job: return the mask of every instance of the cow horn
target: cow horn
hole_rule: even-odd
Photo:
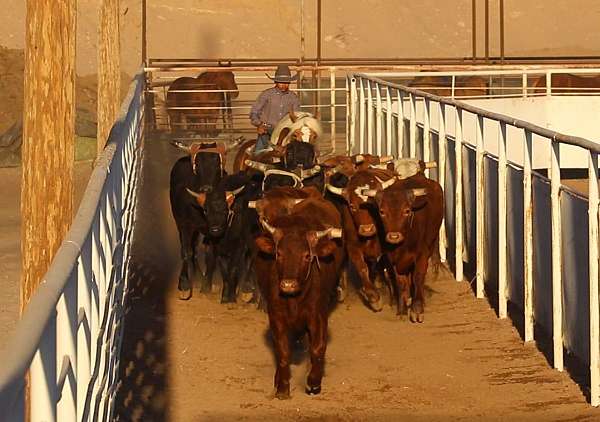
[[[435,161],[427,161],[429,162],[425,162],[424,165],[426,169],[435,168],[437,168],[437,162]]]
[[[363,190],[362,193],[363,196],[371,197],[375,197],[377,194],[377,190],[375,189],[366,189],[368,190]]]
[[[186,191],[191,195],[196,198],[200,198],[201,196],[201,194],[194,191],[188,188],[186,188]]]
[[[311,168],[307,170],[301,170],[301,178],[303,179],[311,177],[315,175],[321,171],[321,167],[318,165],[316,165]]]
[[[249,167],[260,171],[264,173],[265,172],[271,168],[270,166],[264,163],[259,162],[247,159],[246,159],[244,163]]]
[[[387,164],[375,164],[370,166],[371,168],[382,169],[384,170],[387,169]]]
[[[365,159],[365,157],[361,154],[359,154],[355,156],[354,160],[356,164],[358,164],[362,163]]]
[[[291,203],[293,207],[294,206],[298,204],[304,200],[303,198],[299,198],[295,199],[291,199],[290,198],[289,203]]]
[[[187,145],[182,142],[176,140],[172,140],[171,142],[170,140],[170,144],[178,148],[183,150],[188,153],[190,153],[191,149],[189,145]]]
[[[342,188],[336,187],[332,185],[328,184],[326,184],[326,189],[335,194],[343,196],[344,194],[344,189]]]
[[[229,191],[229,193],[233,194],[235,196],[239,194],[245,187],[245,185],[244,185],[240,187],[239,188],[232,191]]]
[[[382,189],[384,190],[388,188],[394,184],[396,180],[394,177],[391,178],[386,181],[381,180],[380,178],[376,176],[376,180],[382,185]]]
[[[381,164],[385,164],[390,162],[394,160],[394,157],[391,155],[387,155],[379,158],[379,163]]]
[[[412,192],[415,197],[428,195],[427,194],[427,189],[425,188],[416,188],[412,189]]]
[[[262,219],[260,220],[262,225],[269,233],[274,234],[277,229],[276,228],[276,227],[270,225],[265,219]]]
[[[240,136],[229,145],[226,147],[225,152],[228,152],[239,146],[245,139],[243,136]]]
[[[332,238],[341,238],[342,236],[342,229],[330,227],[328,229],[320,231],[316,231],[315,234],[316,238],[319,239],[324,237],[327,236],[331,239]]]

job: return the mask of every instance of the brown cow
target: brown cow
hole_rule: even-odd
[[[255,261],[255,268],[262,295],[266,300],[270,326],[272,332],[277,364],[274,380],[276,398],[283,399],[290,397],[290,360],[291,356],[289,336],[291,332],[303,333],[307,331],[309,336],[311,368],[307,378],[306,394],[320,394],[327,340],[327,331],[329,306],[339,275],[340,268],[343,260],[343,245],[341,241],[341,219],[336,207],[321,198],[309,198],[295,206],[291,214],[278,216],[270,222],[262,221],[265,232],[257,237],[255,241],[260,252]]]
[[[345,243],[348,256],[358,272],[362,286],[359,292],[371,309],[377,312],[383,309],[383,301],[374,284],[378,269],[381,269],[383,253],[379,237],[377,235],[377,222],[372,213],[372,207],[366,195],[368,191],[381,187],[381,181],[386,181],[395,177],[394,173],[380,169],[369,169],[356,172],[350,179],[345,188],[337,188],[328,184],[327,190],[344,198],[347,206],[340,207],[345,235]]]
[[[583,76],[571,74],[564,74],[552,74],[551,77],[551,94],[580,93],[593,93],[598,94],[600,91],[600,75],[592,76]],[[538,77],[534,84],[533,93],[545,93],[546,83],[546,76]]]
[[[377,189],[365,192],[375,203],[385,231],[385,242],[383,246],[388,257],[393,266],[398,298],[398,314],[403,314],[409,306],[409,315],[412,322],[424,322],[424,282],[428,267],[428,261],[434,252],[443,216],[443,195],[441,186],[436,182],[427,178],[423,174],[419,173],[414,176],[399,180],[391,179],[387,182],[383,182]],[[414,293],[410,294],[411,280]]]
[[[272,221],[281,215],[288,215],[296,205],[308,198],[321,198],[322,194],[314,187],[309,187],[298,189],[287,186],[279,186],[263,193],[263,197],[259,200],[249,202],[249,208],[255,208],[260,218],[268,222]]]
[[[439,76],[419,76],[410,81],[408,86],[436,95],[446,97],[452,96],[452,76],[441,75]],[[488,88],[489,84],[486,78],[479,76],[457,76],[455,79],[454,97],[465,97],[484,96],[488,94]]]
[[[236,98],[239,94],[238,88],[233,73],[229,71],[202,73],[195,78],[191,77],[181,77],[172,82],[167,93],[166,104],[170,120],[171,131],[175,126],[184,130],[193,129],[204,135],[217,136],[216,122],[222,111],[224,116],[229,109],[229,99]],[[215,90],[224,90],[227,92],[209,92]],[[181,107],[191,107],[192,109],[181,109]],[[195,91],[206,91],[204,92],[193,92]]]

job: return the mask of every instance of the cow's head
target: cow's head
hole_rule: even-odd
[[[319,259],[327,257],[333,254],[338,246],[332,239],[341,237],[342,233],[340,228],[330,228],[322,230],[308,230],[297,223],[285,228],[281,228],[272,226],[264,220],[260,220],[266,232],[256,238],[255,242],[261,252],[275,257],[277,278],[280,295],[297,295],[303,291],[309,279],[312,271],[318,271]]]
[[[294,140],[289,143],[285,146],[284,159],[284,165],[286,169],[293,170],[300,166],[305,169],[312,168],[316,163],[316,154],[314,145],[307,143]]]
[[[385,239],[389,244],[399,244],[403,242],[412,226],[415,211],[423,207],[427,201],[427,189],[423,188],[403,188],[400,183],[391,186],[382,182],[377,190],[371,190],[365,193],[376,203],[378,212],[386,234]]]
[[[236,196],[246,187],[244,186],[232,191],[225,190],[220,183],[216,186],[207,185],[202,187],[199,191],[194,191],[187,189],[188,193],[193,196],[198,204],[202,209],[206,218],[208,227],[208,234],[212,237],[221,237],[225,232],[232,216],[231,208]]]
[[[370,237],[376,235],[377,231],[376,223],[371,211],[372,205],[369,199],[368,193],[372,193],[374,189],[381,186],[379,180],[375,172],[370,170],[356,172],[348,182],[346,186],[342,188],[333,186],[328,183],[327,190],[344,198],[346,201],[359,235],[365,237]],[[394,183],[395,179],[391,173],[379,173],[383,177],[389,178],[383,183],[390,184]]]

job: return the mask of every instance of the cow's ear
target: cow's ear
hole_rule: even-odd
[[[206,206],[205,205],[206,199],[206,193],[202,192],[203,193],[199,193],[197,197],[196,195],[196,200],[198,204],[202,207]]]
[[[426,188],[417,188],[409,191],[408,197],[411,205],[411,209],[414,211],[418,210],[422,208],[427,204],[428,200],[428,192]]]
[[[316,255],[320,257],[325,257],[330,255],[334,253],[337,247],[337,245],[334,241],[327,239],[321,239],[316,246],[315,251]]]
[[[275,245],[274,241],[270,238],[266,236],[259,236],[255,239],[255,243],[260,251],[267,254],[272,255],[276,254],[275,253]]]
[[[226,199],[227,205],[230,209],[235,199],[235,195],[234,194],[230,192],[226,192]]]

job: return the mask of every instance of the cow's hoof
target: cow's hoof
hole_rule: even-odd
[[[212,289],[211,286],[203,284],[202,283],[200,290],[201,293],[206,294],[207,294],[211,293]]]
[[[191,298],[192,294],[192,289],[189,289],[185,290],[179,290],[179,299],[182,300],[188,300]]]
[[[236,302],[235,298],[227,297],[222,297],[221,300],[221,304],[235,304]]]
[[[240,299],[242,302],[247,304],[252,302],[254,296],[253,292],[241,292],[240,295]]]
[[[423,323],[424,321],[424,313],[420,313],[410,308],[409,311],[409,317],[411,322],[416,323],[414,322]]]
[[[288,390],[276,391],[275,396],[277,399],[282,400],[287,400],[291,398],[290,394],[289,389]]]
[[[378,278],[376,278],[374,282],[374,284],[375,288],[379,289],[383,288],[383,284],[381,280]]]
[[[374,297],[369,297],[369,296],[363,288],[361,288],[360,290],[359,288],[359,293],[362,297],[367,303],[370,308],[375,312],[380,312],[383,308],[383,299],[380,295],[376,294],[372,295]]]
[[[311,395],[315,395],[320,394],[321,390],[321,385],[315,386],[311,386],[307,385],[305,388],[305,390],[306,394]]]
[[[346,290],[338,286],[336,291],[337,293],[337,299],[338,303],[342,303],[345,301],[346,297]]]

